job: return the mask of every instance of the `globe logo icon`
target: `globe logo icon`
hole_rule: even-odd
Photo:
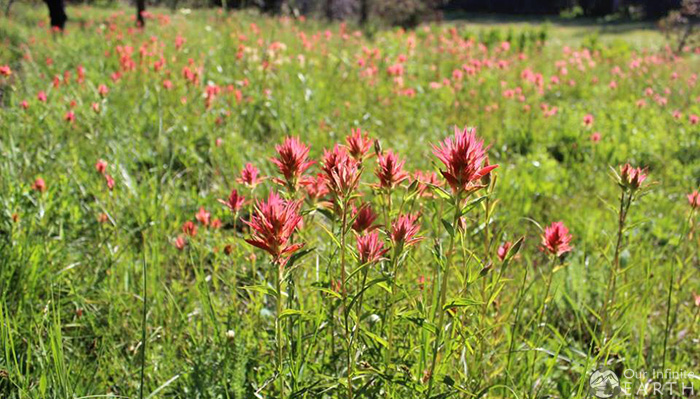
[[[589,390],[590,394],[597,398],[604,399],[611,398],[621,393],[621,390],[618,377],[613,371],[605,368],[595,370],[591,375],[589,381]]]

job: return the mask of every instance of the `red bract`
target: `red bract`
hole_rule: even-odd
[[[44,178],[38,177],[34,182],[31,188],[42,193],[46,191],[46,185],[44,180],[42,179]]]
[[[693,209],[700,208],[700,194],[697,190],[687,195],[688,200],[689,204]]]
[[[497,251],[497,256],[502,263],[505,259],[511,247],[512,247],[512,243],[508,241],[506,241],[499,247]]]
[[[625,188],[633,190],[638,190],[647,177],[646,173],[646,169],[636,168],[633,167],[628,163],[620,167],[620,184]]]
[[[378,226],[373,226],[373,224],[378,217],[369,204],[365,203],[358,208],[353,207],[353,211],[352,216],[354,220],[352,227],[352,229],[359,233],[366,231],[366,230],[371,231],[377,228]]]
[[[12,71],[10,67],[7,65],[4,65],[0,66],[0,76],[8,77],[12,75]]]
[[[377,232],[373,232],[368,234],[357,237],[357,247],[360,263],[363,264],[372,263],[378,261],[389,250],[384,248],[384,243],[380,240]]]
[[[570,244],[572,237],[567,227],[561,222],[555,222],[546,228],[544,233],[542,236],[542,250],[556,256],[560,256],[572,250]]]
[[[429,190],[430,186],[435,186],[439,187],[443,185],[443,183],[438,177],[437,172],[429,172],[416,171],[414,174],[414,178],[418,183],[418,192],[421,197],[435,197],[431,190]]]
[[[367,133],[363,133],[358,127],[357,129],[351,129],[351,135],[346,137],[346,141],[349,153],[356,161],[362,162],[368,155],[373,145],[373,140],[369,137]]]
[[[422,240],[422,237],[418,237],[416,236],[419,230],[420,226],[418,222],[419,216],[418,214],[408,214],[406,215],[401,215],[392,225],[392,230],[390,234],[391,241],[397,246],[410,246]]]
[[[337,198],[347,198],[358,186],[361,173],[358,162],[349,156],[346,149],[336,144],[332,151],[324,150],[322,170],[329,190]]]
[[[302,221],[302,217],[298,213],[300,206],[300,202],[283,200],[276,194],[270,191],[267,201],[258,201],[255,211],[247,225],[251,228],[252,234],[251,238],[245,241],[250,244],[266,251],[272,256],[275,262],[286,263],[286,260],[282,257],[286,257],[303,247],[303,244],[291,244],[290,240],[293,233],[299,226]]]
[[[205,226],[208,226],[210,222],[210,213],[207,211],[202,207],[200,207],[199,210],[195,216],[196,220]]]
[[[378,166],[375,172],[380,181],[380,188],[392,189],[409,177],[408,173],[402,169],[406,161],[401,160],[390,150],[386,151],[388,152],[378,155]]]
[[[438,146],[433,146],[433,152],[447,168],[440,172],[451,187],[454,193],[466,192],[470,192],[482,187],[479,182],[482,177],[488,174],[499,165],[493,165],[483,166],[487,158],[487,148],[484,147],[483,141],[477,138],[475,129],[465,128],[462,132],[455,126],[455,131],[454,140],[448,137]]]
[[[245,199],[244,197],[238,194],[237,190],[233,189],[230,194],[227,200],[219,199],[218,201],[225,206],[230,210],[235,213],[239,211],[242,207],[244,205]]]
[[[309,147],[303,144],[298,138],[292,137],[287,137],[282,145],[277,145],[276,148],[278,155],[276,158],[271,158],[272,162],[276,165],[284,177],[285,182],[290,189],[296,190],[300,177],[314,162],[308,160]]]
[[[259,169],[250,163],[247,163],[241,172],[240,176],[237,180],[238,183],[244,184],[250,188],[255,188],[263,179],[259,178]]]
[[[113,190],[114,186],[115,186],[115,182],[112,176],[108,174],[104,174],[104,176],[107,186],[109,190]]]
[[[301,183],[308,197],[312,202],[316,202],[327,195],[329,192],[326,182],[325,176],[322,174],[317,174],[316,177],[306,176],[308,177],[303,178]]]
[[[192,237],[196,236],[197,232],[197,226],[191,221],[186,221],[182,226],[182,232],[188,236]]]
[[[96,171],[101,174],[104,174],[106,171],[108,165],[107,162],[101,159],[100,159],[96,162],[95,167]]]
[[[186,244],[186,239],[183,235],[179,235],[175,240],[173,244],[178,250],[183,250]]]

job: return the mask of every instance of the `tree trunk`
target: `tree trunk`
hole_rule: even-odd
[[[145,0],[136,0],[137,14],[136,16],[137,20],[137,26],[141,27],[145,27],[145,20],[143,14],[144,13],[146,9]]]
[[[363,26],[367,23],[369,15],[369,1],[371,0],[360,0],[360,19],[359,23]]]
[[[51,27],[63,30],[68,17],[65,12],[64,0],[45,0],[49,10],[50,18]]]

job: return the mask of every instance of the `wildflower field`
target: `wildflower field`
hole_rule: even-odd
[[[66,32],[51,32],[44,8],[16,4],[11,17],[0,19],[0,398],[587,398],[602,393],[634,397],[698,397],[700,389],[700,271],[698,219],[700,174],[700,52],[693,48],[675,56],[659,35],[653,44],[592,35],[573,41],[552,25],[489,26],[454,23],[423,25],[411,31],[392,29],[363,32],[353,25],[216,10],[149,10],[145,29],[136,29],[131,8],[70,7]],[[618,375],[619,387],[590,379],[592,371],[604,367]]]

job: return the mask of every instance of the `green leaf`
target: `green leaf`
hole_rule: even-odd
[[[362,330],[364,334],[385,348],[387,348],[388,344],[386,340],[377,335],[366,330]]]
[[[441,219],[441,221],[443,225],[447,231],[450,236],[453,237],[455,233],[453,225],[448,221],[445,219]]]
[[[469,298],[459,298],[451,301],[446,304],[443,308],[443,310],[446,310],[450,308],[457,307],[465,307],[483,305],[483,301],[477,301],[473,299]]]
[[[280,319],[293,316],[302,316],[303,314],[303,312],[299,310],[293,309],[285,309],[279,316]]]

